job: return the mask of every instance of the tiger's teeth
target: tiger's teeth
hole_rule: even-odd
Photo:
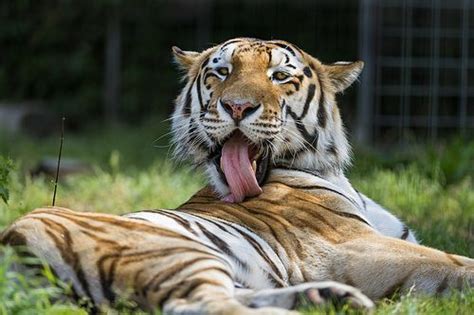
[[[253,160],[252,163],[252,168],[255,173],[256,173],[257,167],[257,165],[256,160]]]

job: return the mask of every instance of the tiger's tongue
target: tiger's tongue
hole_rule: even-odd
[[[262,190],[258,184],[249,156],[249,145],[243,136],[240,132],[236,132],[230,139],[226,141],[222,149],[221,161],[222,169],[224,173],[231,192],[228,196],[224,197],[223,201],[234,202],[241,202],[247,197],[255,196],[261,194]]]

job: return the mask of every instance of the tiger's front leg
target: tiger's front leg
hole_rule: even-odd
[[[332,279],[357,287],[370,298],[375,299],[390,297],[395,293],[405,293],[412,290],[416,293],[432,295],[445,294],[453,289],[460,290],[468,288],[474,288],[474,260],[463,256],[453,255],[431,248],[388,237],[372,234],[373,235],[358,238],[336,245],[337,251],[332,268],[335,270]]]

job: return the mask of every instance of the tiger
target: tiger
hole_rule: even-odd
[[[353,188],[344,173],[350,162],[350,149],[335,97],[355,82],[363,69],[362,61],[324,64],[295,45],[281,40],[263,40],[251,38],[235,38],[200,52],[187,51],[172,47],[174,58],[184,74],[184,87],[176,100],[171,124],[176,158],[186,159],[206,172],[209,184],[176,209],[141,210],[120,216],[102,213],[80,212],[58,207],[39,208],[18,219],[1,233],[0,244],[24,247],[50,265],[58,278],[71,284],[75,296],[88,298],[99,308],[111,306],[119,298],[125,296],[146,311],[160,310],[166,314],[293,314],[307,306],[329,305],[337,307],[345,304],[368,309],[373,308],[376,300],[408,292],[433,295],[447,294],[453,289],[461,290],[474,287],[474,260],[420,245],[414,234],[404,223],[378,204]]]

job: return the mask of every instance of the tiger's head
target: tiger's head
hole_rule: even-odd
[[[355,81],[363,68],[363,62],[342,62],[326,65],[288,42],[277,40],[266,41],[252,38],[236,38],[199,53],[173,48],[175,60],[186,73],[185,77],[186,85],[177,99],[172,121],[173,138],[176,148],[175,152],[177,158],[189,158],[197,165],[204,166],[213,187],[223,200],[240,203],[244,198],[259,195],[262,191],[261,187],[265,182],[272,167],[283,166],[290,168],[311,170],[323,175],[339,175],[349,161],[349,148],[334,95],[341,92]]]

